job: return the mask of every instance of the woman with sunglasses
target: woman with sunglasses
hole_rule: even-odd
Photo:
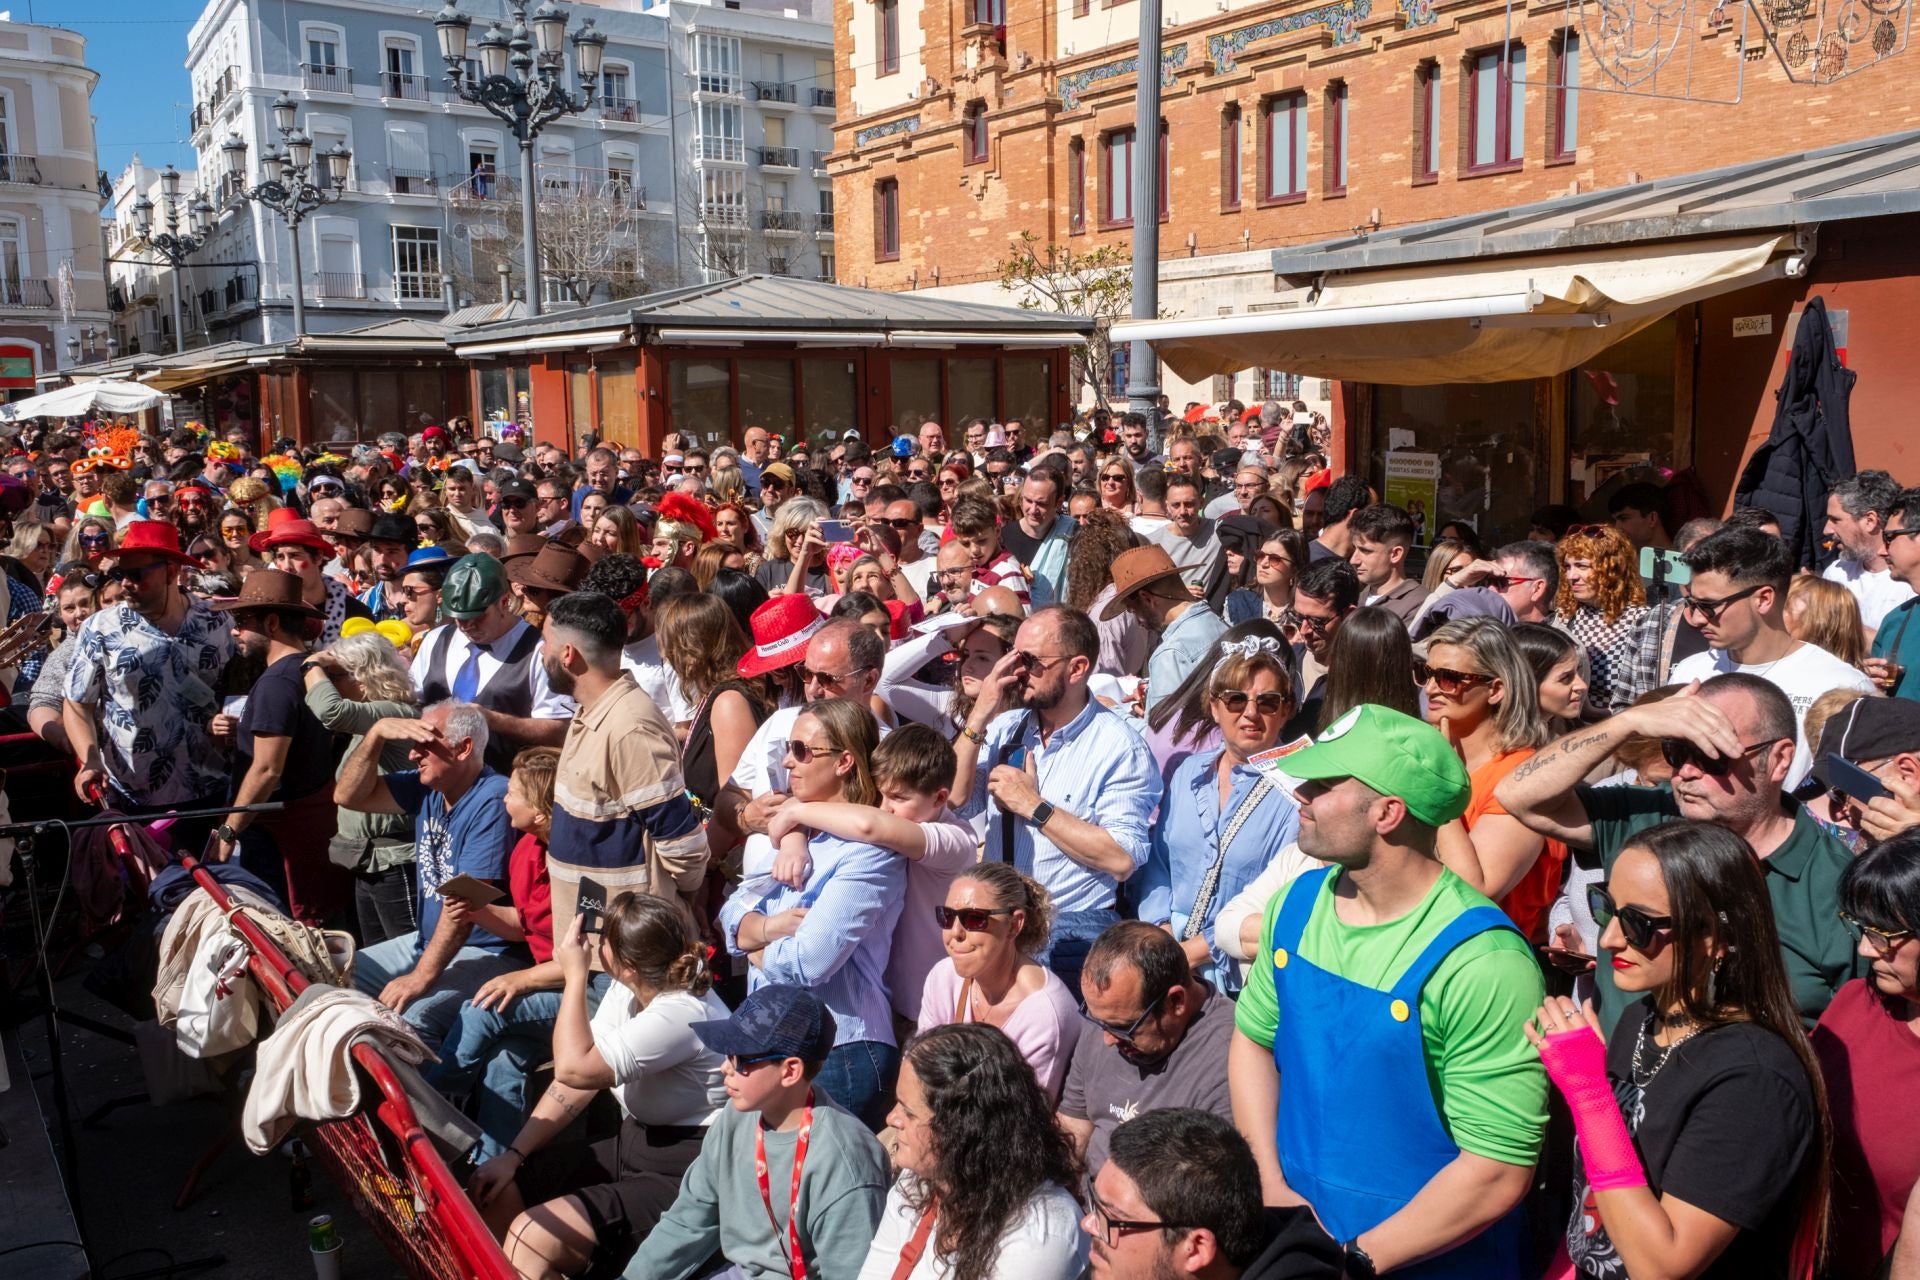
[[[1603,952],[1620,991],[1640,995],[1605,1039],[1592,1012],[1563,997],[1549,997],[1523,1029],[1573,1113],[1578,1143],[1574,1209],[1554,1276],[1682,1276],[1713,1280],[1800,1277],[1815,1265],[1827,1209],[1829,1121],[1820,1068],[1800,1022],[1783,967],[1765,873],[1746,842],[1717,824],[1674,820],[1637,833],[1613,862],[1606,883],[1589,888]]]
[[[403,477],[389,476],[382,479],[378,484],[374,506],[377,513],[403,513],[408,510],[412,499],[412,489]]]
[[[1834,1172],[1829,1274],[1836,1277],[1883,1275],[1920,1175],[1920,1145],[1913,1142],[1913,1102],[1920,1094],[1920,898],[1920,831],[1908,830],[1874,846],[1848,864],[1837,886],[1840,911],[1859,941],[1859,954],[1871,964],[1869,976],[1846,983],[1836,994],[1812,1034],[1812,1045],[1822,1067],[1832,1112]]]
[[[1053,1120],[1053,1105],[1008,1037],[987,1026],[940,1026],[913,1038],[903,1055],[896,1103],[888,1118],[899,1176],[890,1192],[859,1280],[1073,1280],[1087,1268],[1087,1239],[1078,1228],[1081,1208],[1073,1190],[1084,1176],[1071,1142]]]
[[[114,540],[114,521],[98,516],[84,516],[74,522],[60,556],[61,561],[82,561],[91,567],[97,568],[110,556]]]
[[[1006,862],[980,862],[963,869],[953,880],[936,915],[946,956],[929,971],[922,993],[918,1032],[953,1023],[982,1023],[997,1028],[1010,1038],[1028,1063],[1047,1097],[1057,1101],[1082,1024],[1076,996],[1057,975],[1034,958],[1046,952],[1055,910],[1047,890]]]
[[[1305,537],[1293,528],[1282,526],[1267,536],[1253,558],[1252,582],[1227,594],[1224,603],[1224,618],[1230,625],[1258,618],[1281,625],[1293,602],[1293,589],[1301,568],[1309,562]]]
[[[1427,639],[1427,657],[1414,663],[1414,676],[1424,687],[1427,717],[1462,757],[1472,788],[1466,813],[1437,829],[1436,852],[1442,863],[1499,905],[1533,943],[1546,940],[1546,916],[1559,890],[1568,847],[1558,841],[1548,841],[1506,813],[1493,797],[1498,783],[1532,756],[1548,738],[1538,710],[1537,683],[1523,654],[1503,624],[1481,616],[1446,622]]]
[[[425,547],[451,543],[453,527],[449,515],[444,509],[431,506],[423,506],[415,510],[413,517],[418,534],[420,546]]]
[[[1099,495],[1101,509],[1117,512],[1129,518],[1133,515],[1137,494],[1132,466],[1121,457],[1116,457],[1104,463],[1097,472],[1096,485]]]
[[[121,586],[80,562],[69,562],[57,567],[51,578],[54,628],[49,637],[55,646],[42,663],[30,689],[27,711],[28,727],[45,742],[69,756],[73,754],[63,724],[64,687],[76,651],[75,638],[82,622],[106,605],[103,599],[109,592],[117,602]]]
[[[1170,774],[1146,864],[1139,874],[1138,918],[1166,929],[1182,946],[1194,974],[1233,994],[1239,988],[1238,968],[1212,946],[1217,911],[1257,876],[1275,852],[1297,839],[1299,811],[1288,789],[1248,761],[1280,744],[1282,729],[1295,710],[1290,650],[1271,625],[1261,620],[1241,639],[1217,641],[1218,656],[1203,660],[1206,710],[1219,743],[1184,757]]]
[[[218,538],[229,554],[228,570],[243,576],[266,564],[251,549],[249,542],[254,526],[251,516],[243,508],[230,507],[222,511],[217,526]]]
[[[1644,585],[1637,569],[1637,555],[1631,542],[1611,526],[1577,525],[1556,545],[1561,581],[1554,607],[1559,626],[1587,647],[1591,685],[1586,700],[1588,717],[1598,719],[1625,708],[1641,690],[1635,689],[1634,662],[1648,614]]]
[[[816,538],[817,548],[810,548],[806,540],[819,521],[827,517],[827,507],[813,498],[795,497],[782,504],[775,515],[767,541],[767,555],[753,575],[770,594],[786,594],[797,574],[804,573],[800,580],[809,594],[825,595],[831,588],[825,568],[825,545]]]

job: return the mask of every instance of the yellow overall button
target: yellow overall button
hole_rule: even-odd
[[[1283,948],[1276,948],[1274,952],[1274,964],[1276,968],[1285,968],[1288,963],[1289,957],[1288,952]]]
[[[1410,1009],[1406,1002],[1396,998],[1390,1005],[1390,1014],[1396,1022],[1406,1022],[1410,1015]]]

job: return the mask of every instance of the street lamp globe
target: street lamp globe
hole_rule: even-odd
[[[227,174],[236,178],[244,176],[246,164],[247,143],[237,134],[230,134],[228,140],[222,144],[221,150]]]
[[[180,189],[181,175],[170,163],[164,169],[161,175],[161,184],[164,195],[170,199],[177,197]]]
[[[291,132],[294,127],[297,108],[297,103],[284,93],[272,102],[271,107],[276,129],[283,134]]]
[[[135,228],[142,240],[150,239],[152,231],[152,217],[154,206],[152,201],[142,193],[133,204],[134,222]]]
[[[343,187],[347,179],[352,154],[342,142],[336,142],[334,146],[326,151],[324,155],[331,184],[336,187]]]
[[[197,235],[204,237],[208,231],[215,211],[213,205],[202,195],[197,195],[188,208],[194,231]]]
[[[532,24],[536,42],[541,55],[550,57],[561,53],[569,14],[548,0],[544,0],[532,15]]]
[[[466,57],[472,19],[458,12],[451,0],[446,4],[436,15],[434,23],[443,59],[457,72]]]
[[[497,22],[490,25],[489,29],[477,42],[484,75],[492,78],[507,75],[510,53],[510,39],[506,31]]]
[[[309,170],[313,148],[313,140],[303,131],[296,130],[287,137],[286,144],[293,169],[304,174]]]
[[[593,19],[588,18],[572,38],[575,53],[576,67],[584,90],[590,97],[597,87],[608,37],[605,33],[595,29]]]

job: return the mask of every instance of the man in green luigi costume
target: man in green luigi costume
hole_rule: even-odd
[[[428,633],[417,646],[410,673],[423,707],[450,698],[479,705],[489,727],[484,753],[486,764],[503,774],[510,774],[515,753],[530,746],[561,746],[576,708],[572,699],[551,689],[540,652],[541,634],[516,614],[503,564],[487,554],[474,553],[457,560],[448,571],[441,593],[442,612],[450,621]]]
[[[1544,997],[1542,978],[1525,939],[1490,901],[1441,864],[1435,854],[1436,829],[1466,811],[1471,789],[1462,760],[1434,728],[1391,709],[1367,704],[1349,711],[1285,764],[1300,786],[1300,849],[1329,865],[1293,880],[1266,908],[1260,949],[1238,1004],[1228,1073],[1236,1123],[1255,1151],[1268,1204],[1308,1204],[1346,1250],[1346,1274],[1520,1280],[1529,1259],[1520,1203],[1529,1188],[1546,1123],[1544,1070],[1519,1030]]]

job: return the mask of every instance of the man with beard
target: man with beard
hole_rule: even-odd
[[[419,533],[413,521],[404,515],[385,513],[373,520],[367,532],[365,540],[375,581],[359,598],[378,621],[401,617],[404,611],[404,601],[401,596],[400,581],[407,571],[409,555],[415,549]]]
[[[229,614],[237,653],[265,668],[249,690],[245,709],[236,724],[229,715],[218,718],[234,743],[234,806],[276,801],[286,806],[276,813],[232,813],[217,831],[214,860],[224,862],[238,852],[240,865],[282,892],[295,919],[318,926],[343,913],[353,886],[347,871],[328,859],[328,845],[336,828],[338,810],[332,793],[333,737],[306,704],[304,680],[308,632],[317,630],[318,611],[304,601],[300,578],[278,570],[260,569],[249,575],[238,597],[212,606]]]
[[[1224,554],[1215,521],[1202,515],[1201,483],[1190,473],[1172,472],[1167,476],[1165,498],[1166,528],[1151,537],[1151,541],[1164,549],[1179,569],[1190,595],[1196,599],[1204,598]]]
[[[966,798],[955,807],[967,819],[987,817],[986,858],[1011,862],[1050,891],[1057,911],[1048,964],[1071,989],[1078,989],[1081,968],[1093,939],[1120,918],[1115,907],[1118,885],[1145,864],[1149,850],[1149,817],[1161,798],[1162,782],[1150,750],[1123,718],[1090,696],[1087,684],[1099,655],[1099,633],[1088,615],[1063,605],[1040,609],[1019,626],[1014,645],[989,674],[955,746],[959,762],[952,794]]]
[[[448,571],[441,593],[442,611],[452,622],[431,632],[418,643],[410,674],[424,706],[449,698],[477,704],[484,713],[488,732],[483,746],[488,764],[502,775],[510,773],[514,754],[529,746],[561,747],[575,708],[570,698],[552,688],[536,651],[541,635],[516,614],[503,566],[490,555],[471,554],[459,559]]]
[[[1114,559],[1112,573],[1116,592],[1099,619],[1109,623],[1129,609],[1145,629],[1158,637],[1147,667],[1146,711],[1151,712],[1158,703],[1174,693],[1211,650],[1215,640],[1229,628],[1205,601],[1192,597],[1181,584],[1181,571],[1161,546],[1131,547]]]
[[[215,536],[213,517],[214,497],[203,485],[196,482],[183,485],[175,493],[175,521],[181,532],[183,545],[202,535]]]
[[[626,891],[652,894],[686,906],[704,881],[709,847],[700,815],[687,797],[674,730],[620,664],[627,622],[616,602],[599,592],[580,591],[555,599],[545,619],[543,663],[550,687],[575,699],[579,708],[565,739],[556,769],[549,857],[555,937],[565,939],[577,906],[581,876],[590,876],[606,889],[609,901]]]
[[[1547,746],[1508,775],[1495,791],[1495,801],[1528,828],[1568,844],[1578,867],[1609,872],[1622,849],[1641,831],[1677,817],[1713,824],[1743,838],[1763,866],[1789,984],[1803,1021],[1812,1027],[1838,987],[1867,970],[1839,913],[1838,881],[1851,855],[1785,788],[1794,761],[1798,721],[1788,697],[1763,676],[1728,672],[1660,701],[1633,706]],[[1583,783],[1588,774],[1634,733],[1659,743],[1674,772],[1664,787],[1594,787]],[[1610,1034],[1628,1000],[1614,985],[1613,966],[1603,963],[1594,972],[1597,1008],[1604,1032]]]
[[[1157,461],[1157,457],[1151,452],[1148,442],[1148,431],[1145,418],[1140,414],[1130,412],[1122,416],[1120,435],[1122,447],[1127,457],[1137,469]]]
[[[1427,1259],[1421,1275],[1521,1280],[1531,1251],[1523,1208],[1546,1129],[1546,1078],[1538,1055],[1511,1035],[1543,998],[1542,976],[1526,939],[1490,901],[1441,863],[1435,852],[1437,829],[1462,817],[1473,792],[1455,748],[1435,728],[1389,708],[1367,704],[1348,711],[1285,764],[1301,780],[1299,851],[1325,863],[1287,884],[1267,906],[1247,986],[1238,1001],[1227,1065],[1233,1116],[1253,1149],[1269,1205],[1307,1204],[1345,1250],[1347,1276],[1372,1277]]]

